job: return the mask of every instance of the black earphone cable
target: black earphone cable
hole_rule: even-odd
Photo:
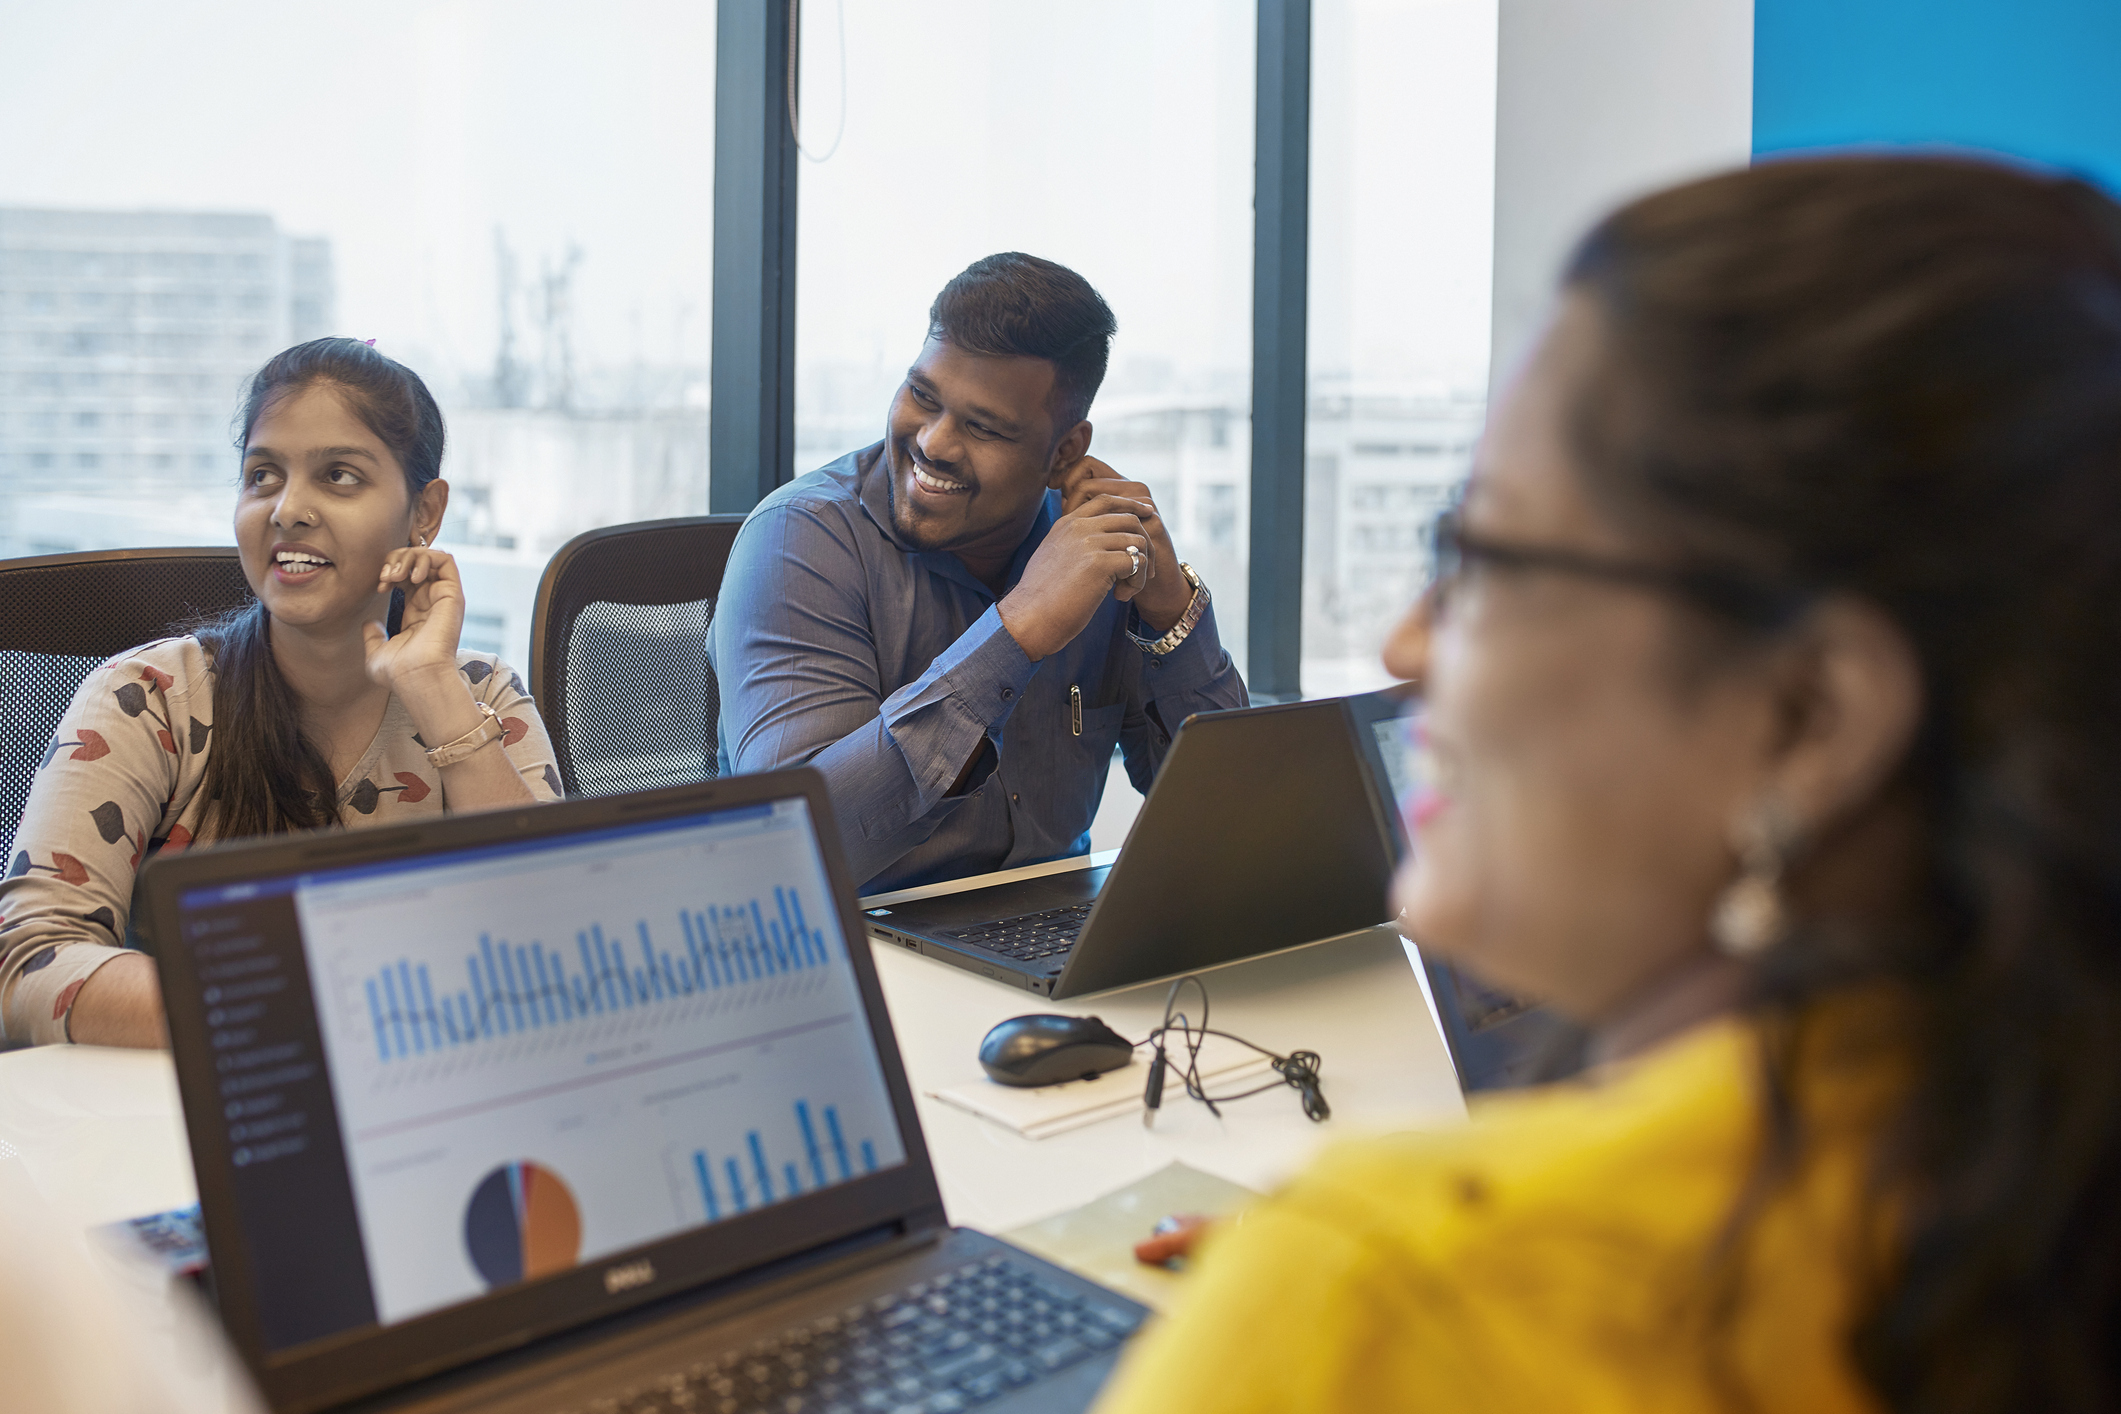
[[[1198,976],[1189,974],[1174,981],[1167,996],[1163,1022],[1136,1046],[1149,1046],[1153,1050],[1145,1093],[1144,1125],[1150,1124],[1161,1105],[1170,1060],[1166,1037],[1175,1029],[1183,1037],[1184,1054],[1180,1064],[1185,1093],[1220,1118],[1220,1105],[1288,1086],[1299,1091],[1305,1115],[1315,1123],[1329,1118],[1331,1111],[1322,1090],[1322,1059],[1316,1051],[1300,1050],[1283,1055],[1237,1035],[1210,1027],[1210,1002],[1205,984]],[[1236,1093],[1210,1096],[1199,1070],[1199,1052],[1207,1036],[1217,1036],[1268,1057],[1278,1080]],[[1176,1011],[1179,994],[1189,982],[1200,994],[1201,1020],[1196,1026],[1185,1013]]]

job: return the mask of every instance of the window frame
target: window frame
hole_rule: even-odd
[[[723,0],[717,20],[709,511],[742,514],[795,475],[795,340],[798,155],[791,116],[799,100],[800,0]],[[1255,703],[1300,699],[1306,402],[1312,0],[1256,0],[1254,258],[1247,683]]]

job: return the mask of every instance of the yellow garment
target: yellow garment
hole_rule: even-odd
[[[1346,1143],[1207,1245],[1176,1312],[1137,1344],[1109,1387],[1098,1414],[1344,1411],[1691,1411],[1747,1407],[1815,1413],[1880,1409],[1844,1354],[1866,1250],[1859,1203],[1879,1067],[1819,1064],[1814,1047],[1802,1072],[1807,1156],[1750,1226],[1743,1283],[1717,1280],[1714,1257],[1761,1147],[1758,1034],[1748,1022],[1711,1022],[1598,1079],[1490,1100],[1466,1129]],[[1744,1294],[1718,1318],[1718,1292]]]

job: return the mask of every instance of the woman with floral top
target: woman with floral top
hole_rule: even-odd
[[[149,643],[106,662],[81,685],[37,772],[0,887],[0,1034],[7,1041],[159,1046],[166,1035],[153,962],[123,947],[138,868],[152,854],[220,840],[342,826],[353,827],[552,800],[561,793],[549,739],[517,675],[494,657],[458,651],[465,599],[453,557],[433,547],[450,491],[439,475],[445,425],[433,398],[415,373],[356,340],[332,337],[280,353],[254,377],[243,412],[241,482],[233,521],[240,559],[257,601],[186,636]]]

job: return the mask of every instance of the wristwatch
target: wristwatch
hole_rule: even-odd
[[[474,699],[474,705],[481,714],[481,721],[467,733],[452,741],[428,750],[426,754],[429,764],[438,770],[454,765],[468,758],[492,742],[502,740],[505,735],[505,728],[495,712],[488,704]]]
[[[1131,624],[1139,621],[1138,613],[1129,612],[1130,624],[1126,631],[1130,639],[1146,653],[1160,657],[1173,651],[1186,639],[1212,601],[1212,595],[1199,576],[1188,564],[1181,562],[1178,568],[1193,591],[1192,598],[1174,626],[1160,637],[1152,640],[1135,633]]]

